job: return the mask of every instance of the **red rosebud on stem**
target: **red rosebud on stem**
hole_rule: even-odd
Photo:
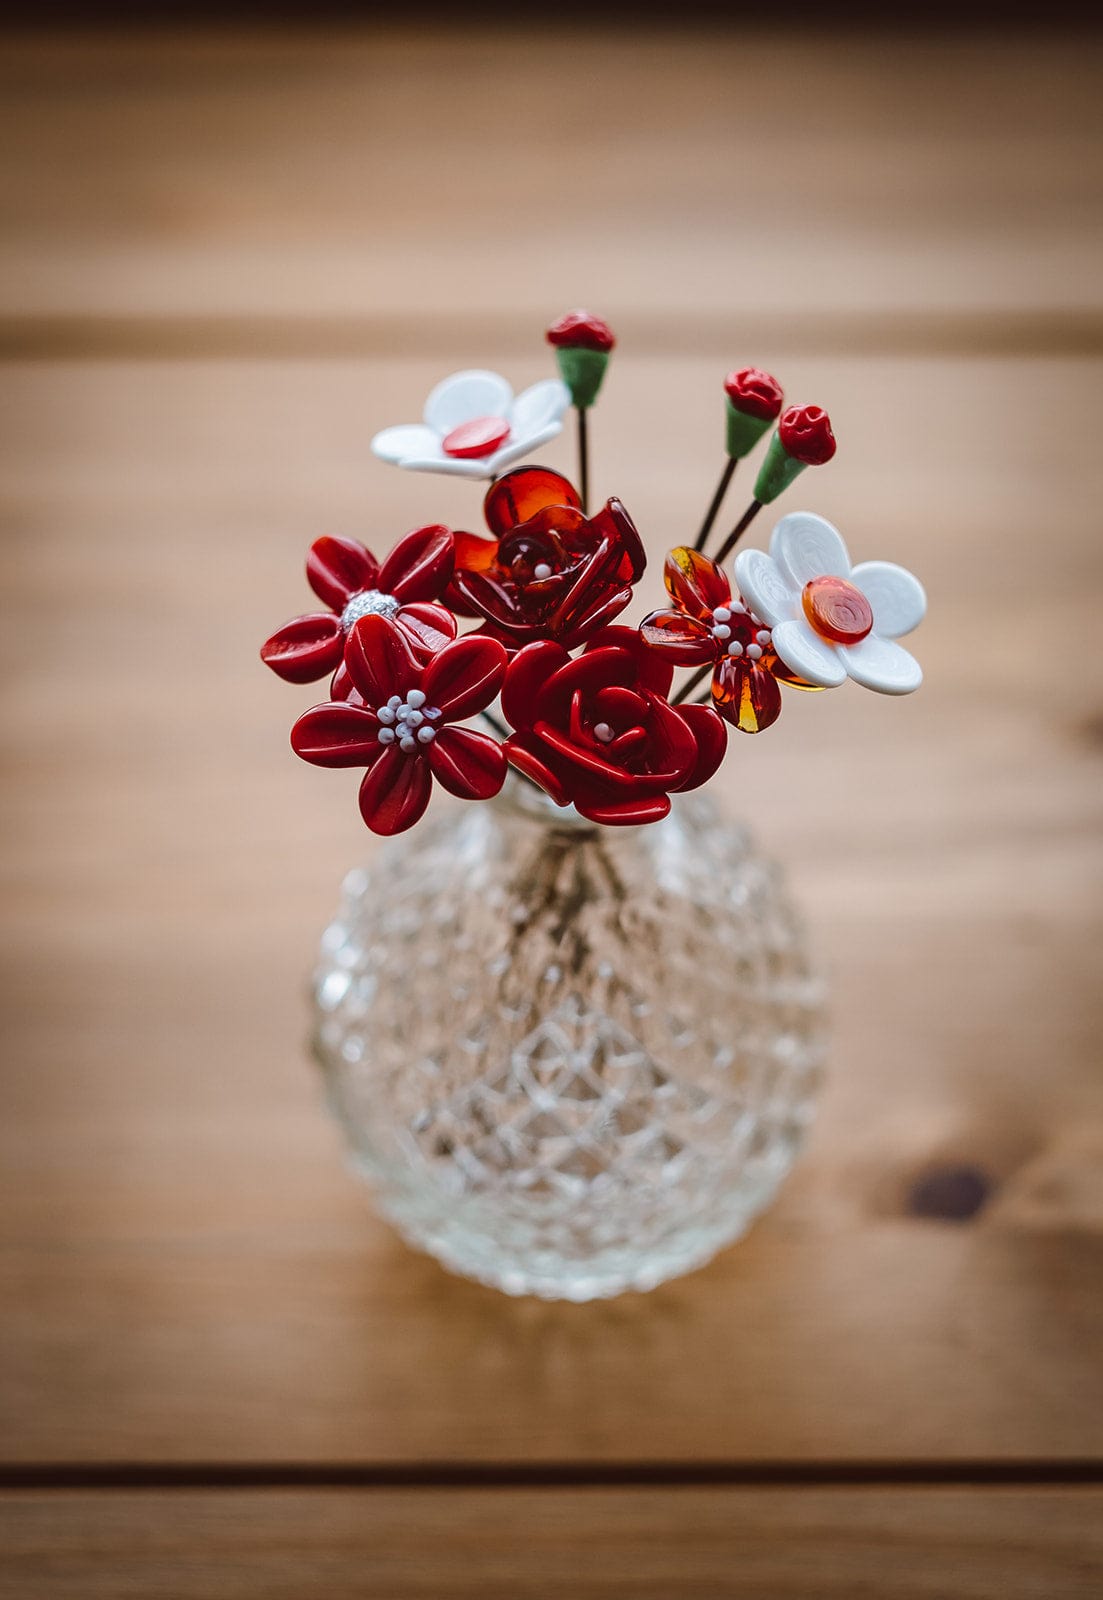
[[[724,384],[727,401],[727,453],[731,459],[740,459],[751,451],[771,423],[779,416],[783,402],[783,391],[775,378],[761,369],[746,368],[729,373]]]
[[[546,332],[547,341],[555,348],[557,362],[562,379],[570,391],[572,402],[580,411],[593,405],[601,385],[610,354],[615,344],[613,332],[603,320],[583,310],[575,310],[565,314],[550,325]]]
[[[787,409],[782,415],[755,483],[755,500],[761,504],[769,503],[778,497],[807,466],[826,464],[836,453],[836,442],[827,413],[819,406],[794,407]]]

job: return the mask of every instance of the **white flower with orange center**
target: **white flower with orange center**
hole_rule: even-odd
[[[824,688],[840,686],[848,676],[865,687],[886,694],[906,694],[920,687],[923,673],[913,656],[895,641],[916,627],[926,612],[926,592],[909,571],[892,563],[871,560],[852,567],[846,545],[837,530],[824,519],[808,512],[786,515],[772,531],[769,554],[751,548],[738,553],[734,569],[739,589],[750,607],[770,630],[772,647],[785,666],[808,683]]]
[[[571,403],[567,387],[558,379],[541,380],[515,397],[509,383],[497,373],[479,370],[457,372],[438,383],[426,399],[422,423],[399,425],[385,429],[372,439],[373,454],[388,462],[409,469],[488,479],[496,477],[511,463],[533,452],[561,433],[563,415]]]

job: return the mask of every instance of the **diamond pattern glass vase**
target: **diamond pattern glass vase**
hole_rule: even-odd
[[[740,1235],[771,1199],[795,1157],[812,1112],[823,1046],[821,992],[778,872],[700,796],[682,797],[665,821],[640,828],[598,828],[554,807],[528,785],[513,781],[497,802],[457,807],[382,848],[369,872],[353,871],[345,881],[342,908],[325,935],[315,983],[315,1049],[356,1167],[375,1187],[378,1206],[407,1239],[455,1271],[507,1291],[578,1300],[648,1288],[698,1266]]]

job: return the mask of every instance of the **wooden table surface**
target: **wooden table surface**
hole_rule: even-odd
[[[3,792],[5,1047],[0,1128],[0,1596],[529,1597],[1060,1597],[1101,1592],[1101,1481],[1100,690],[1101,51],[1092,37],[459,34],[395,32],[15,39],[0,59],[2,629],[7,780]],[[260,670],[257,643],[305,601],[300,561],[312,536],[343,530],[379,547],[416,522],[476,520],[475,488],[388,470],[366,451],[374,429],[415,415],[433,378],[460,365],[497,365],[520,385],[548,371],[544,322],[578,301],[609,315],[622,340],[594,426],[597,489],[623,495],[658,559],[698,521],[719,468],[719,376],[752,360],[833,413],[841,451],[789,498],[833,518],[860,555],[901,559],[928,583],[932,612],[916,642],[928,679],[917,697],[792,696],[776,729],[737,748],[721,796],[787,867],[833,981],[833,1071],[810,1148],[771,1213],[709,1268],[650,1295],[579,1307],[509,1299],[450,1277],[397,1242],[347,1175],[304,1050],[304,975],[344,869],[370,851],[348,783],[294,762],[285,729],[305,698]]]

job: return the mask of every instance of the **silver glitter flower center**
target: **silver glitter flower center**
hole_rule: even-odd
[[[380,615],[392,619],[401,606],[396,596],[374,589],[361,591],[351,596],[341,615],[341,625],[347,632],[360,617],[372,614]]]

